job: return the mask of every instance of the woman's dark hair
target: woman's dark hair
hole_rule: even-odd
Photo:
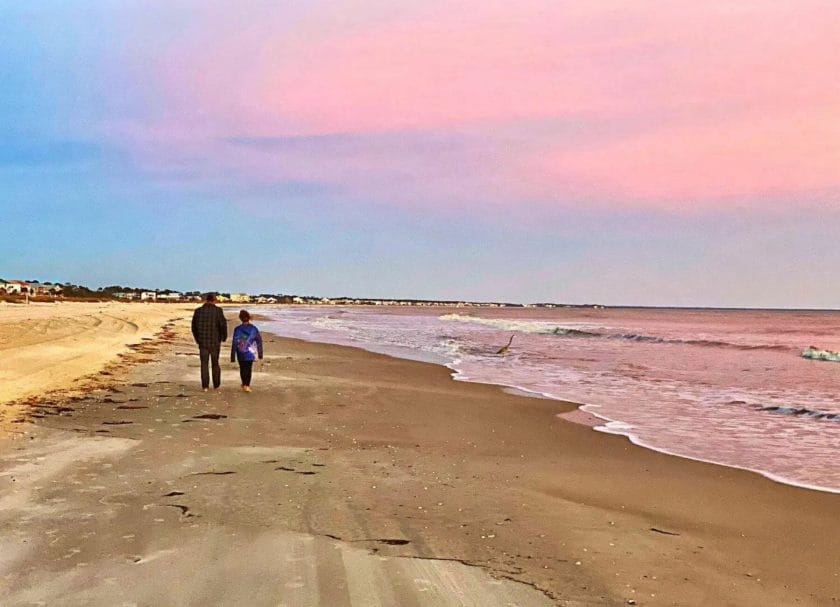
[[[251,317],[248,311],[244,310],[241,310],[239,314],[239,319],[243,322],[247,322],[249,321]]]

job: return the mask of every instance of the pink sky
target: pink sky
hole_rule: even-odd
[[[11,85],[0,88],[0,188],[7,202],[2,216],[12,231],[32,231],[32,217],[54,246],[42,252],[8,243],[2,260],[19,259],[6,273],[55,279],[208,288],[220,285],[194,282],[227,266],[228,287],[333,294],[688,305],[840,306],[836,245],[840,235],[840,7],[837,0],[740,0],[735,2],[578,0],[308,0],[296,2],[249,0],[174,0],[170,2],[8,3],[0,11],[0,71]],[[240,219],[257,221],[247,282],[229,253],[241,249]]]
[[[224,168],[254,179],[327,179],[360,195],[446,206],[454,199],[468,204],[500,198],[546,203],[580,201],[598,205],[651,207],[680,210],[760,203],[763,198],[809,201],[837,192],[840,178],[840,3],[813,0],[723,3],[582,1],[464,2],[311,2],[303,9],[253,7],[236,15],[200,8],[200,18],[151,62],[140,40],[127,41],[126,56],[143,56],[128,77],[148,82],[166,101],[167,112],[135,125],[118,125],[140,141],[141,162],[171,164],[174,155],[194,156],[210,139],[232,137],[269,138],[346,134],[375,139],[399,134],[448,133],[465,143],[447,153],[413,147],[411,138],[336,149],[279,154],[265,149],[207,154],[212,173]],[[406,179],[414,186],[407,195]]]

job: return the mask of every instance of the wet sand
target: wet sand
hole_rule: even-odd
[[[112,388],[28,406],[42,417],[16,425],[23,437],[0,442],[0,594],[1,604],[89,604],[410,605],[840,605],[840,500],[838,496],[777,484],[756,474],[671,457],[633,446],[623,437],[604,435],[557,417],[572,405],[510,394],[497,387],[454,382],[445,368],[339,347],[266,336],[266,361],[255,369],[253,393],[240,392],[236,368],[225,363],[220,393],[199,393],[197,357],[182,328],[180,337],[163,345],[154,362],[132,366]]]

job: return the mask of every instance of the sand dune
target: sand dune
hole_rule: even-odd
[[[62,388],[70,387],[81,378],[100,371],[129,346],[152,336],[169,320],[186,318],[192,306],[163,304],[81,303],[67,303],[54,304],[0,305],[0,356],[4,360],[0,372],[0,404]]]

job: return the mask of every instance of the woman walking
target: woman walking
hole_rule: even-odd
[[[240,310],[239,317],[242,323],[234,329],[231,352],[231,362],[239,361],[242,389],[246,392],[251,392],[250,387],[253,363],[256,358],[263,359],[263,344],[259,330],[250,322],[251,316],[246,310]]]

